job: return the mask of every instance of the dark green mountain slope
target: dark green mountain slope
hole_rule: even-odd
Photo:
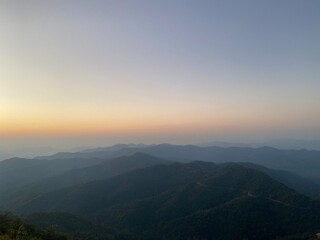
[[[160,165],[148,168],[136,170],[132,172],[108,179],[99,181],[96,181],[70,188],[66,188],[46,194],[38,198],[21,208],[22,212],[56,211],[68,211],[76,213],[89,213],[91,214],[112,205],[137,199],[151,196],[162,193],[164,191],[189,182],[201,177],[203,172],[179,163],[166,166],[168,165]]]
[[[66,159],[44,160],[31,159],[13,158],[0,162],[0,208],[3,209],[5,204],[11,200],[13,205],[21,204],[20,203],[37,195],[37,191],[34,189],[26,186],[33,183],[38,182],[44,179],[64,173],[73,169],[79,169],[100,163],[104,159]]]
[[[38,229],[30,225],[26,224],[20,219],[16,217],[10,216],[8,214],[4,214],[0,213],[0,239],[3,240],[63,240],[72,239],[63,235],[57,234],[56,234],[52,228],[48,228],[44,230],[42,229]]]
[[[137,153],[130,156],[117,157],[119,158],[105,160],[100,163],[93,166],[78,169],[74,169],[63,173],[59,175],[36,182],[28,186],[25,186],[25,188],[30,188],[37,192],[49,192],[61,188],[68,187],[89,182],[91,181],[104,179],[119,175],[133,170],[161,164],[166,164],[170,163],[169,161],[141,153]]]
[[[28,223],[41,229],[45,229],[51,226],[54,226],[57,232],[63,233],[66,235],[70,235],[74,238],[69,239],[80,240],[143,240],[138,235],[126,230],[122,230],[114,228],[101,224],[96,224],[86,219],[73,215],[69,213],[61,212],[54,212],[52,213],[38,213],[27,216],[24,220]]]
[[[242,196],[215,208],[198,211],[184,218],[181,218],[165,223],[161,231],[167,239],[212,239],[212,235],[216,239],[220,240],[237,239],[255,239],[260,240],[277,239],[286,236],[296,236],[295,238],[291,237],[285,239],[315,239],[314,234],[319,228],[319,217],[310,208],[306,209],[302,207],[298,207],[273,200],[265,198],[252,196]],[[156,236],[160,232],[154,231],[152,234]],[[309,238],[303,238],[306,234]]]
[[[255,169],[260,171],[266,174],[272,178],[282,183],[288,187],[293,189],[299,193],[307,196],[313,198],[318,198],[316,197],[320,195],[320,184],[319,184],[313,179],[309,179],[287,171],[277,170],[267,168],[260,165],[249,163],[234,163],[236,164],[240,164],[246,167]],[[226,163],[229,164],[231,163]]]
[[[195,162],[188,164],[180,164],[162,165],[138,170],[102,181],[96,181],[76,187],[59,190],[42,196],[21,207],[20,211],[24,213],[64,211],[88,217],[95,221],[117,228],[123,228],[143,235],[148,239],[242,239],[248,237],[252,239],[270,239],[280,236],[299,234],[309,231],[316,231],[320,226],[320,208],[318,202],[313,202],[269,177],[260,171],[250,168],[235,164],[227,164],[219,165],[202,162]]]

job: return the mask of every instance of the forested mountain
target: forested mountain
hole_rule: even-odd
[[[161,165],[137,170],[108,179],[92,182],[75,187],[63,189],[46,194],[22,206],[19,211],[25,214],[40,212],[47,212],[66,211],[118,229],[126,229],[149,239],[240,239],[251,237],[250,239],[272,239],[278,237],[317,231],[320,227],[320,206],[318,202],[314,202],[281,184],[260,171],[237,164],[227,164],[219,165],[203,162],[194,162],[187,164],[179,164]]]
[[[268,148],[229,148],[182,146],[164,144],[151,146],[137,145],[118,145],[108,148],[92,149],[77,153],[68,153],[68,158],[54,159],[23,159],[15,158],[0,162],[0,207],[24,216],[26,221],[42,229],[55,225],[58,231],[69,238],[103,240],[126,239],[130,240],[147,239],[173,239],[276,239],[284,237],[291,239],[312,239],[315,233],[320,231],[320,203],[307,197],[316,198],[320,196],[320,187],[315,178],[309,179],[281,169],[292,165],[298,167],[305,162],[307,167],[303,171],[310,173],[311,163],[315,165],[313,171],[317,170],[317,151],[293,151]],[[278,169],[269,169],[265,165],[277,165]],[[190,161],[193,159],[206,159],[207,161]]]
[[[282,183],[288,187],[293,189],[298,192],[298,193],[303,194],[312,198],[318,198],[320,195],[320,183],[313,179],[306,178],[290,172],[281,170],[277,170],[264,167],[260,165],[249,163],[237,163],[235,164],[240,164],[246,167],[255,169],[260,171],[266,174],[272,178]],[[229,164],[231,163],[226,163]]]
[[[11,216],[7,214],[0,214],[0,239],[3,240],[66,240],[73,239],[66,236],[55,233],[53,227],[44,229],[38,229],[30,225],[26,224],[20,219],[16,217]]]
[[[0,188],[0,208],[5,209],[14,210],[18,206],[29,200],[37,197],[43,193],[52,191],[58,189],[83,184],[95,180],[106,179],[133,170],[161,164],[168,164],[173,162],[142,153],[136,153],[130,156],[124,156],[113,159],[59,159],[45,160],[23,159],[11,159],[4,162],[0,166],[1,170],[5,173],[2,177],[6,177],[2,188]],[[289,172],[269,169],[262,166],[250,163],[236,163],[250,168],[257,169],[298,192],[313,198],[318,198],[320,194],[320,185],[310,179],[304,178]],[[88,167],[85,165],[91,165]],[[73,168],[69,170],[66,169]]]
[[[113,227],[103,224],[91,221],[85,218],[74,215],[69,213],[63,212],[53,212],[49,213],[37,213],[25,216],[24,220],[28,223],[32,225],[42,229],[46,229],[51,226],[54,226],[55,230],[58,232],[64,233],[66,235],[71,239],[84,240],[146,240],[145,238],[126,229]]]
[[[92,181],[97,180],[103,179],[115,176],[133,170],[147,167],[155,165],[171,163],[169,161],[141,153],[136,153],[130,156],[125,156],[112,159],[107,159],[102,161],[95,165],[88,167],[78,169],[74,169],[55,176],[38,181],[26,187],[34,189],[35,191],[44,192],[48,192],[57,189],[85,183]]]
[[[4,208],[2,205],[10,199],[14,199],[14,201],[18,203],[27,199],[31,198],[35,196],[33,189],[25,189],[25,186],[44,179],[61,174],[68,171],[72,169],[78,169],[92,165],[98,164],[100,162],[104,159],[63,159],[47,160],[29,159],[17,158],[13,158],[0,162],[0,209]]]
[[[307,177],[320,177],[320,151],[298,150],[283,150],[267,147],[256,148],[236,147],[202,147],[190,145],[181,145],[162,144],[158,145],[154,145],[134,147],[125,145],[111,148],[91,150],[87,152],[65,153],[60,153],[46,157],[42,157],[42,159],[49,159],[62,158],[66,159],[71,158],[113,158],[126,155],[131,155],[138,152],[146,153],[158,157],[181,162],[188,162],[198,160],[221,163],[224,162],[249,162],[261,165],[270,168],[288,171]]]

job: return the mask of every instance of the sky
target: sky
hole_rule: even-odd
[[[154,143],[166,142],[181,143],[204,142],[213,140],[250,141],[275,138],[320,139],[320,1],[316,0],[155,0],[0,0],[0,149],[22,147],[73,147],[87,145],[106,145],[119,142]]]

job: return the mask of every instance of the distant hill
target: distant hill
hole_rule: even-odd
[[[268,141],[251,143],[249,142],[246,143],[238,142],[214,141],[197,144],[195,145],[205,147],[213,146],[224,147],[248,147],[257,148],[266,146],[271,147],[282,149],[288,149],[288,150],[292,149],[301,150],[301,149],[312,150],[320,151],[320,140],[309,140],[289,139],[273,139]]]
[[[0,191],[23,185],[67,171],[73,169],[80,168],[96,164],[102,161],[101,159],[62,159],[56,159],[52,161],[46,160],[31,159],[15,158],[10,159],[6,160],[0,162]]]
[[[22,159],[16,163],[14,159],[11,164],[12,168],[6,175],[7,180],[14,179],[14,184],[9,184],[0,191],[0,207],[13,210],[15,206],[35,197],[44,192],[49,192],[57,189],[81,184],[96,180],[103,179],[118,175],[132,170],[156,165],[169,163],[169,161],[151,156],[146,154],[138,153],[131,156],[125,156],[113,159],[81,159],[77,160],[73,159],[57,160],[34,160]],[[19,169],[24,170],[26,164],[30,171],[20,173]],[[20,179],[18,175],[11,176],[14,171],[22,175]],[[57,165],[65,161],[65,163],[61,168],[57,168]],[[49,169],[52,175],[48,174]],[[73,170],[68,170],[71,166]],[[53,171],[53,169],[60,170],[58,171]],[[7,163],[11,162],[9,159]]]
[[[57,189],[107,178],[114,176],[136,169],[160,164],[169,163],[164,158],[153,157],[148,154],[138,152],[137,150],[154,154],[159,156],[162,155],[174,161],[188,162],[192,160],[191,158],[210,159],[208,161],[227,162],[227,159],[236,162],[247,159],[254,163],[245,163],[246,166],[259,170],[298,192],[313,198],[319,198],[320,194],[320,184],[310,179],[302,177],[287,171],[269,169],[256,164],[257,162],[263,165],[270,165],[274,166],[275,162],[283,168],[295,168],[300,167],[299,172],[309,170],[312,166],[312,171],[319,173],[316,167],[320,160],[313,159],[311,155],[319,152],[309,151],[291,151],[268,148],[253,149],[249,148],[226,148],[212,147],[202,148],[190,145],[186,146],[182,146],[164,144],[151,146],[138,145],[139,148],[132,148],[128,145],[117,145],[106,149],[90,150],[79,153],[79,158],[53,159],[25,159],[15,158],[0,162],[0,208],[12,209],[33,198],[44,192],[49,192]],[[109,159],[113,155],[118,155],[130,153],[134,153],[129,157],[125,156]],[[89,156],[97,156],[90,160]],[[80,155],[84,153],[86,157]]]
[[[122,156],[127,155],[131,155],[137,152],[141,149],[149,147],[154,145],[134,144],[116,144],[116,145],[105,147],[92,148],[80,151],[74,152],[59,152],[55,154],[47,156],[39,156],[34,158],[37,159],[44,159],[48,160],[59,159],[82,158],[113,158]]]
[[[186,164],[180,164],[160,165],[137,170],[105,180],[96,181],[70,188],[66,188],[46,194],[37,198],[21,207],[20,212],[25,213],[65,211],[82,216],[87,216],[93,220],[118,228],[123,228],[141,234],[149,239],[273,239],[278,237],[303,233],[309,231],[315,231],[320,228],[320,206],[318,202],[314,202],[290,189],[258,170],[237,164],[227,164],[219,165],[203,162],[194,162]]]
[[[118,144],[108,147],[103,147],[87,149],[82,151],[84,153],[93,152],[106,151],[110,151],[110,152],[124,149],[125,148],[145,148],[151,145],[139,144]]]
[[[136,169],[143,168],[156,165],[173,163],[170,161],[142,153],[136,153],[130,156],[125,156],[113,159],[107,159],[96,165],[88,167],[71,170],[58,175],[40,180],[28,185],[23,186],[24,190],[32,189],[32,191],[39,192],[49,192],[57,189],[85,183],[92,181],[104,179],[119,175]],[[235,164],[259,170],[278,181],[300,193],[310,197],[315,198],[320,195],[320,184],[317,180],[305,178],[287,171],[277,170],[267,168],[260,165],[249,163],[240,163]],[[225,163],[229,165],[233,163]]]
[[[320,177],[320,151],[298,150],[283,150],[267,147],[256,148],[236,147],[202,147],[190,145],[180,145],[160,144],[162,145],[142,146],[137,148],[131,147],[118,148],[112,151],[108,150],[98,149],[96,152],[93,148],[88,152],[66,153],[60,153],[46,157],[41,157],[44,159],[49,159],[62,158],[66,159],[71,158],[113,158],[126,155],[127,156],[139,152],[146,153],[158,157],[171,160],[183,162],[188,162],[196,160],[206,161],[219,163],[226,162],[249,162],[265,166],[265,167],[292,172],[307,177]]]
[[[271,146],[284,149],[299,149],[316,150],[320,151],[320,140],[309,140],[289,139],[273,139],[275,140],[270,140],[263,143],[263,145],[267,146]]]
[[[236,164],[240,164],[246,167],[255,169],[260,171],[266,174],[272,178],[287,186],[288,187],[293,189],[298,192],[298,193],[303,194],[312,198],[318,198],[320,195],[320,183],[313,179],[306,178],[290,172],[286,171],[272,169],[264,167],[260,165],[249,163],[234,163]],[[231,163],[226,163],[229,164]]]
[[[9,199],[14,199],[18,202],[23,201],[26,199],[34,197],[34,191],[24,190],[21,192],[17,190],[24,189],[24,186],[54,176],[61,174],[68,171],[72,169],[78,169],[89,166],[97,164],[104,159],[65,159],[45,160],[31,159],[15,158],[10,159],[6,160],[0,162],[0,206]]]
[[[71,170],[55,176],[38,181],[33,183],[28,186],[24,186],[24,188],[30,188],[35,191],[42,192],[47,192],[55,190],[61,188],[86,183],[91,181],[104,179],[119,175],[136,169],[145,168],[151,166],[170,163],[170,161],[152,156],[147,154],[141,153],[136,153],[130,156],[125,156],[112,159],[107,159],[102,161],[95,165],[87,167],[76,169]]]

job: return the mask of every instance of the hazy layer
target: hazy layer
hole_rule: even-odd
[[[72,140],[72,146],[97,142],[115,143],[120,142],[192,142],[216,139],[263,139],[283,137],[306,138],[318,138],[320,115],[319,100],[320,78],[319,57],[320,28],[319,1],[247,1],[151,1],[147,0],[129,1],[71,0],[67,1],[19,0],[1,0],[0,5],[0,133],[5,146],[7,142],[18,143],[22,138],[33,144],[41,137],[51,144],[66,145]]]

